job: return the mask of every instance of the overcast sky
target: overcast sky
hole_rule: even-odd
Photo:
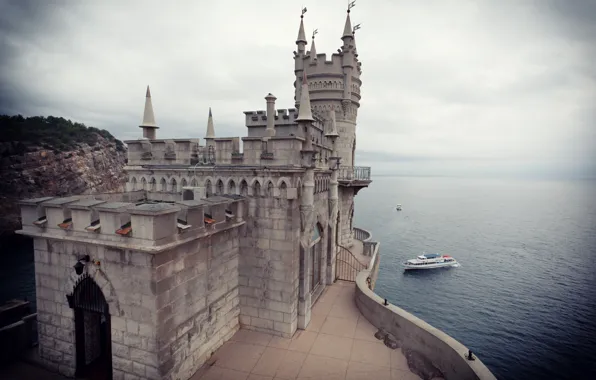
[[[363,73],[357,133],[357,165],[373,165],[373,173],[423,174],[552,174],[595,175],[596,167],[596,0],[426,0],[358,0],[351,14],[353,24],[363,24],[356,37]],[[150,84],[159,138],[204,137],[209,105],[213,108],[216,136],[245,136],[243,111],[265,109],[264,97],[269,91],[278,97],[276,108],[293,108],[293,59],[301,6],[306,5],[305,25],[308,37],[317,27],[317,52],[330,54],[340,47],[347,6],[346,0],[160,1],[51,1],[0,0],[0,113],[61,116],[106,129],[122,140],[140,138],[145,89]]]

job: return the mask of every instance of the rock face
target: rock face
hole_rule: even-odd
[[[86,142],[74,140],[67,146],[62,145],[60,149],[55,149],[44,142],[33,145],[28,141],[0,141],[0,236],[9,235],[20,228],[20,209],[16,202],[21,199],[48,196],[61,196],[72,194],[98,193],[124,191],[125,177],[122,169],[126,161],[126,149],[121,142],[115,139],[105,131],[101,133],[91,132],[93,138],[89,139],[89,128],[87,131]],[[0,125],[0,133],[4,128]]]

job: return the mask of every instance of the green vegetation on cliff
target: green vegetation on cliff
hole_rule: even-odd
[[[0,155],[4,156],[8,154],[21,154],[27,152],[29,148],[40,147],[58,152],[73,150],[80,144],[87,144],[93,147],[98,141],[98,136],[101,136],[107,140],[115,143],[118,151],[124,151],[124,145],[107,131],[92,127],[88,127],[80,123],[75,123],[61,117],[56,117],[50,116],[46,117],[38,116],[25,118],[20,115],[14,116],[0,115],[0,143],[11,143],[10,153],[6,150]]]

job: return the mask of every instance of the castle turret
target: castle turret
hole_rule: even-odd
[[[300,81],[302,76],[302,73],[304,69],[304,58],[306,54],[306,44],[307,44],[303,21],[304,15],[307,10],[306,6],[302,11],[301,18],[298,35],[296,42],[297,47],[297,51],[294,52],[295,68],[295,72],[296,80],[294,84],[295,88],[295,106],[299,107],[300,91],[302,85]]]
[[[160,128],[156,124],[153,110],[150,89],[147,85],[146,96],[142,125],[138,126],[143,129],[143,137],[152,140],[156,140],[156,129]]]
[[[344,77],[344,84],[342,104],[345,113],[351,103],[351,99],[352,77],[355,64],[354,49],[355,49],[353,32],[351,24],[350,13],[350,9],[348,9],[343,34],[341,38],[343,40],[342,53],[342,65]]]
[[[213,145],[215,137],[214,127],[212,114],[211,107],[209,109],[208,123],[207,126],[207,130],[205,138],[206,142],[206,146],[210,146]]]

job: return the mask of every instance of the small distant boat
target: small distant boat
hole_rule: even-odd
[[[397,211],[401,211],[402,209],[402,205],[400,204],[399,203],[396,207],[396,209]]]
[[[434,254],[424,254],[419,256],[415,259],[410,259],[403,263],[404,269],[408,270],[431,269],[449,267],[459,267],[460,265],[452,256],[438,254]]]

